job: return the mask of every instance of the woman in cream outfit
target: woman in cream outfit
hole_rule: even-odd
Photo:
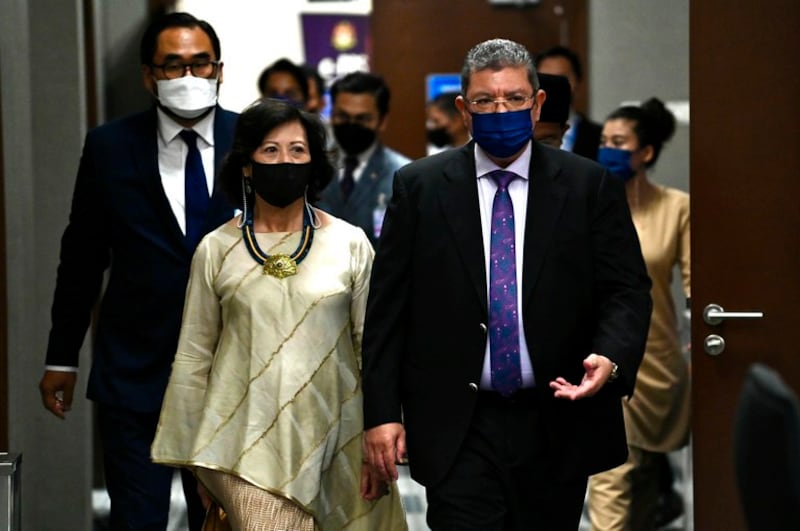
[[[308,203],[332,178],[333,170],[324,151],[326,144],[324,128],[316,119],[284,102],[264,99],[248,108],[239,118],[232,150],[221,171],[220,182],[243,214],[209,234],[200,244],[193,259],[179,344],[152,449],[154,462],[192,468],[211,497],[223,508],[233,530],[406,530],[405,520],[396,486],[382,484],[362,460],[361,336],[373,250],[363,230],[312,208]]]
[[[675,125],[673,116],[658,99],[652,98],[639,107],[627,106],[617,109],[605,120],[597,161],[626,181],[627,197],[652,285],[653,309],[645,354],[638,372],[633,397],[623,402],[629,454],[627,462],[619,467],[591,477],[589,483],[589,513],[594,531],[621,530],[641,531],[655,529],[655,517],[661,479],[663,454],[688,444],[690,421],[690,394],[689,369],[679,337],[675,305],[671,293],[673,267],[678,264],[686,297],[690,296],[690,235],[689,196],[684,192],[655,184],[648,180],[647,170],[655,164],[664,143],[672,136]]]

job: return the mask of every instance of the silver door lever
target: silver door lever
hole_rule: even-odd
[[[720,305],[714,304],[709,304],[704,308],[703,315],[704,321],[709,325],[714,326],[718,325],[727,319],[758,319],[763,318],[764,313],[760,311],[738,312],[726,312]]]

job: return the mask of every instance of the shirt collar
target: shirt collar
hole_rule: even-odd
[[[158,132],[164,144],[168,144],[178,136],[181,131],[186,128],[179,124],[166,113],[161,108],[157,107],[158,127]],[[216,109],[214,107],[211,112],[191,127],[206,144],[210,146],[214,146],[213,124]]]
[[[358,154],[356,157],[359,161],[359,166],[365,164],[372,156],[376,150],[378,145],[378,141],[374,141],[372,145],[365,150]],[[345,150],[340,150],[341,156],[340,158],[342,163],[348,155],[343,151]]]
[[[512,172],[521,178],[525,179],[529,179],[529,171],[532,152],[532,143],[529,141],[526,147],[520,155],[510,164],[506,168],[501,168],[491,160],[483,149],[475,142],[475,150],[476,174],[478,178],[484,177],[489,173],[496,170],[502,170]]]

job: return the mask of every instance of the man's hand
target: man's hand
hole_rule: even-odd
[[[571,400],[576,400],[592,396],[598,392],[608,380],[612,372],[613,364],[607,357],[596,354],[591,354],[583,361],[583,365],[586,372],[580,384],[578,385],[571,384],[562,377],[557,378],[548,385],[555,390],[554,396],[557,398],[563,398]]]
[[[39,385],[42,401],[45,408],[63,420],[66,414],[71,408],[73,397],[73,393],[77,378],[77,372],[59,371],[45,371]]]
[[[403,425],[399,423],[388,423],[371,428],[364,433],[364,453],[367,461],[378,475],[379,479],[388,483],[397,479],[398,475],[396,464],[406,460],[406,450],[405,433]]]
[[[209,492],[199,479],[197,481],[197,493],[201,501],[203,507],[206,512],[209,509],[213,503],[213,500]]]
[[[389,487],[388,483],[382,480],[377,472],[369,463],[363,463],[361,471],[361,495],[365,500],[372,501],[376,500],[389,493]]]

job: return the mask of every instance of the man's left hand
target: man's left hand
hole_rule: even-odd
[[[582,362],[586,373],[578,385],[572,384],[562,377],[557,378],[549,384],[550,388],[555,390],[554,396],[557,398],[562,398],[570,400],[576,400],[590,397],[597,393],[609,379],[613,368],[613,362],[605,356],[595,354],[591,354]]]

